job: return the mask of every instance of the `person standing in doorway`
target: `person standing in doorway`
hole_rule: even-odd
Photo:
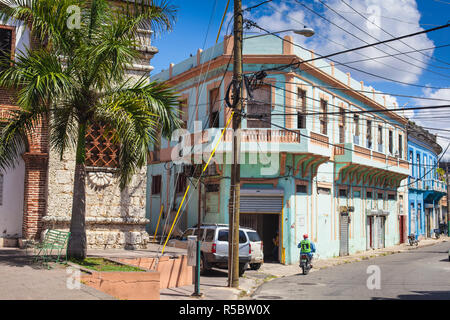
[[[274,246],[272,253],[273,253],[273,257],[275,261],[278,261],[279,242],[279,233],[277,229],[275,237],[272,239]]]

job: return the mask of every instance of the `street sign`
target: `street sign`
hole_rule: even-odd
[[[187,256],[187,265],[190,266],[196,266],[197,262],[197,257],[196,253],[197,245],[197,236],[188,236]]]

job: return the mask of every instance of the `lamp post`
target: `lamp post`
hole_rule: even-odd
[[[270,35],[273,35],[279,33],[290,32],[294,32],[295,34],[302,35],[306,37],[310,37],[314,35],[315,33],[315,31],[311,28],[309,28],[305,26],[303,29],[290,29],[268,33],[251,36],[244,38],[244,40]]]

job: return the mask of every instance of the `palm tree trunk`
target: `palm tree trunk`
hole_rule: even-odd
[[[72,258],[85,259],[87,254],[86,231],[85,223],[86,205],[86,175],[85,160],[86,152],[85,150],[86,122],[79,124],[78,137],[76,155],[76,163],[74,177],[73,199],[70,229],[71,234],[68,246],[68,256]]]

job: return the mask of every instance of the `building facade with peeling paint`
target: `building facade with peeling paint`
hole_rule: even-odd
[[[407,192],[398,187],[409,174],[407,156],[406,119],[400,111],[385,111],[397,107],[389,103],[393,100],[322,60],[301,63],[300,68],[291,68],[270,72],[252,91],[252,97],[245,93],[244,114],[261,117],[243,117],[241,135],[241,164],[240,225],[252,227],[258,231],[263,241],[266,261],[275,259],[287,264],[299,262],[299,251],[297,245],[306,233],[316,245],[318,258],[332,257],[397,244],[406,223],[400,204],[407,203]],[[199,216],[202,223],[229,223],[229,213],[231,161],[233,130],[227,129],[219,143],[222,130],[227,124],[232,112],[223,101],[232,77],[232,37],[225,37],[224,41],[181,62],[154,76],[152,80],[166,81],[180,93],[180,116],[185,122],[187,131],[173,137],[172,141],[162,140],[160,146],[151,152],[151,161],[148,166],[147,217],[151,220],[147,232],[154,234],[159,220],[158,235],[167,235],[176,215],[188,184],[190,188],[175,224],[175,235],[197,223]],[[314,52],[294,47],[289,36],[282,39],[270,35],[243,40],[244,74],[314,58]],[[204,172],[200,184],[197,180],[214,147],[218,143],[213,161]],[[273,256],[273,238],[278,230],[280,236],[278,255]]]

